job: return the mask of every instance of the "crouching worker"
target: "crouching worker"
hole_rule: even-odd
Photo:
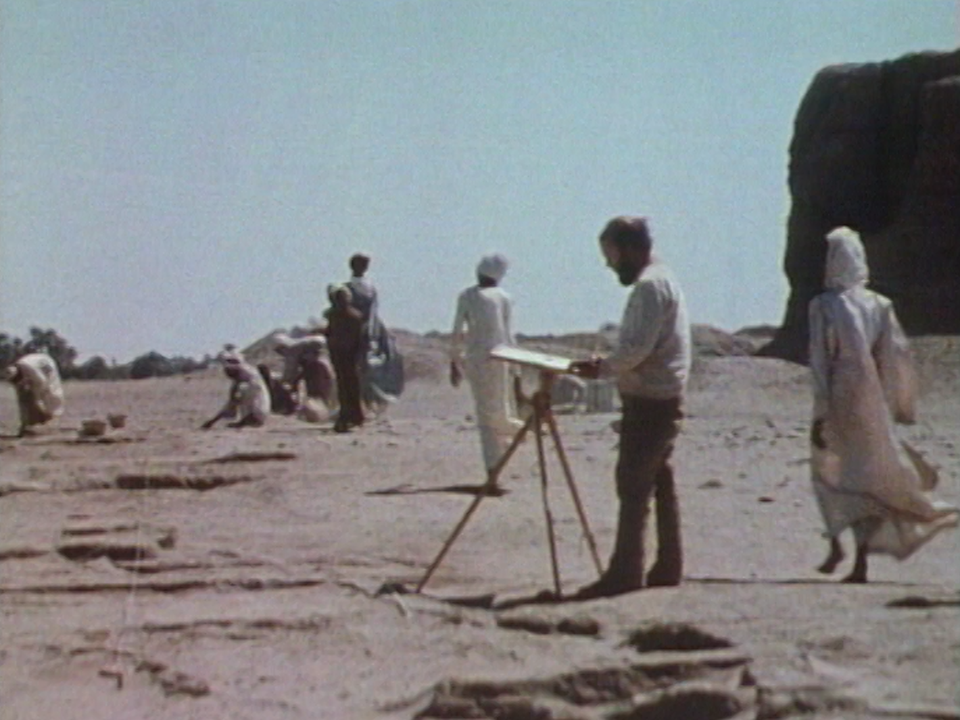
[[[333,374],[324,356],[327,342],[323,335],[310,335],[294,339],[283,333],[278,333],[274,336],[275,350],[283,359],[282,382],[291,392],[295,400],[295,410],[300,418],[309,422],[318,422],[327,417],[331,408],[336,406],[336,397]],[[303,393],[300,389],[302,380]]]
[[[270,393],[258,370],[247,363],[237,353],[227,352],[219,356],[224,372],[232,381],[227,402],[219,413],[201,426],[204,430],[212,428],[220,419],[237,419],[227,425],[232,428],[258,427],[264,424],[270,411],[271,402]]]
[[[271,370],[267,364],[261,363],[257,365],[257,369],[269,391],[271,412],[282,415],[291,415],[297,411],[297,401],[294,393],[282,380],[282,376]]]
[[[50,356],[44,353],[32,353],[22,357],[5,369],[4,376],[14,386],[17,397],[20,419],[18,438],[27,434],[32,426],[44,424],[63,413],[64,396],[59,372],[56,364]]]

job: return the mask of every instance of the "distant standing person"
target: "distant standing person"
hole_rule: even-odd
[[[362,253],[356,253],[348,260],[352,275],[351,279],[346,283],[346,288],[350,291],[350,304],[360,312],[363,320],[365,337],[369,340],[377,337],[378,311],[378,298],[376,288],[365,276],[370,264],[370,257]]]
[[[269,416],[271,404],[270,392],[259,371],[230,348],[220,356],[224,374],[232,380],[227,401],[220,412],[201,426],[204,430],[212,428],[221,419],[235,419],[227,426],[232,428],[255,427],[263,426]]]
[[[60,375],[55,361],[45,353],[31,353],[21,357],[5,369],[4,376],[14,386],[17,398],[20,418],[18,437],[22,437],[34,426],[44,424],[62,414],[64,406],[64,395]]]
[[[344,285],[336,285],[328,289],[331,306],[325,313],[327,325],[324,331],[327,337],[328,348],[336,379],[337,391],[340,407],[334,430],[342,433],[363,425],[364,415],[361,402],[360,367],[360,349],[363,343],[363,315],[351,303],[351,291]]]
[[[346,285],[351,295],[351,304],[361,313],[363,320],[363,339],[359,349],[359,366],[361,389],[361,402],[375,415],[384,410],[388,404],[396,400],[403,388],[403,361],[379,314],[379,304],[377,290],[366,276],[370,263],[370,257],[362,253],[357,253],[350,258],[351,278]]]
[[[612,596],[648,587],[678,585],[682,580],[683,564],[680,520],[671,457],[683,414],[683,400],[691,364],[691,336],[684,296],[678,283],[668,268],[654,257],[647,219],[639,217],[616,217],[607,224],[599,238],[602,254],[622,285],[631,287],[620,328],[618,348],[611,356],[573,363],[573,370],[582,377],[616,376],[622,402],[622,413],[616,482],[620,505],[615,546],[607,569],[598,581],[581,589],[575,597],[581,599]],[[655,498],[658,542],[656,562],[644,577],[644,537],[651,498]]]
[[[857,232],[842,226],[828,233],[824,282],[826,290],[811,301],[809,308],[810,332],[810,360],[814,392],[813,424],[811,433],[812,481],[826,527],[831,550],[819,570],[829,575],[845,557],[838,538],[847,528],[852,528],[856,544],[855,564],[844,582],[867,583],[867,556],[874,553],[885,553],[904,560],[939,531],[958,522],[958,509],[929,499],[925,492],[934,488],[936,472],[920,472],[922,466],[897,439],[894,423],[915,423],[915,392],[912,362],[907,341],[888,298],[867,289],[868,269],[864,249]]]
[[[484,257],[476,267],[477,284],[462,291],[458,297],[451,341],[450,381],[453,386],[458,386],[464,373],[470,385],[476,406],[476,421],[480,434],[483,458],[490,482],[490,472],[500,460],[509,445],[509,440],[523,424],[517,416],[511,383],[512,369],[507,363],[489,358],[490,351],[499,344],[515,345],[511,322],[512,306],[511,297],[498,285],[507,272],[507,260],[500,253]]]

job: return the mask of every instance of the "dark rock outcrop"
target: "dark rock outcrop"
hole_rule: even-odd
[[[923,52],[880,63],[838,65],[825,68],[815,76],[798,109],[790,152],[789,183],[792,198],[783,268],[792,287],[782,326],[773,341],[759,353],[799,361],[806,359],[808,301],[821,290],[825,250],[824,235],[834,227],[845,224],[861,232],[871,269],[871,287],[892,298],[901,321],[909,334],[960,334],[960,50],[948,53]]]

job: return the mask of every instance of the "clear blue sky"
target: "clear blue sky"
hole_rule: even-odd
[[[0,18],[0,329],[24,336],[31,325],[57,328],[86,356],[99,353],[123,361],[145,351],[197,355],[320,315],[328,282],[347,279],[346,258],[358,248],[369,252],[386,323],[413,330],[449,329],[456,293],[472,281],[475,264],[484,252],[502,251],[513,263],[504,284],[515,298],[518,330],[529,333],[589,330],[619,318],[625,293],[601,261],[595,237],[608,217],[623,213],[649,214],[660,253],[684,283],[693,320],[726,328],[779,321],[788,288],[780,270],[789,200],[786,188],[787,151],[796,106],[816,70],[830,63],[887,60],[910,51],[955,48],[960,30],[956,0],[301,0],[2,0]]]

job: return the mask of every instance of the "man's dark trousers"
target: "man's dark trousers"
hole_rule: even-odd
[[[661,400],[622,395],[622,419],[619,454],[616,470],[616,480],[620,506],[616,542],[609,566],[601,582],[621,591],[650,586],[678,585],[681,579],[683,567],[679,510],[672,467],[670,461],[682,417],[681,398]],[[644,582],[644,536],[651,497],[655,497],[658,541],[657,560]]]

